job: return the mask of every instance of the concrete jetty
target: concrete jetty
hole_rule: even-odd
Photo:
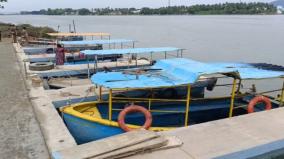
[[[1,75],[0,82],[1,87],[0,92],[1,97],[0,106],[2,110],[0,114],[0,159],[13,158],[27,159],[32,158],[38,158],[42,159],[49,158],[49,154],[53,155],[53,158],[60,159],[65,156],[70,154],[77,159],[84,158],[93,158],[99,147],[108,145],[99,140],[81,145],[77,145],[74,139],[66,127],[56,108],[67,104],[95,99],[98,93],[96,88],[92,85],[78,85],[58,90],[45,90],[41,84],[37,85],[31,83],[38,82],[34,76],[30,74],[25,74],[24,60],[22,58],[23,52],[17,44],[14,45],[18,53],[15,53],[12,43],[4,42],[0,44],[0,71]],[[246,115],[200,124],[165,132],[159,132],[159,135],[164,136],[177,137],[183,144],[182,146],[166,149],[161,149],[132,156],[128,157],[132,159],[165,158],[194,159],[221,158],[219,159],[259,158],[283,158],[284,150],[284,108],[279,108],[268,111]],[[104,151],[99,153],[105,156],[110,155]],[[121,143],[113,141],[121,147]],[[119,149],[119,152],[124,151],[126,149]],[[27,75],[25,80],[22,75]],[[142,133],[144,138],[146,134]]]
[[[44,159],[50,158],[46,147],[45,142],[42,136],[39,125],[34,115],[32,106],[29,100],[28,95],[23,77],[21,75],[20,70],[17,64],[17,59],[15,55],[15,51],[13,46],[11,43],[4,39],[4,42],[0,42],[0,72],[1,76],[0,81],[0,98],[1,96],[0,105],[1,110],[0,113],[0,159],[37,159],[39,158]]]

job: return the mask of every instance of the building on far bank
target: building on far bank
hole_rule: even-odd
[[[277,6],[277,14],[284,14],[284,8],[281,6]]]

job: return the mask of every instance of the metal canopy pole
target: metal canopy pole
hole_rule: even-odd
[[[232,117],[233,115],[234,104],[236,91],[237,81],[237,80],[238,79],[234,78],[232,90],[231,102],[230,106],[229,117]]]
[[[128,69],[130,65],[130,59],[131,61],[130,56],[130,52],[128,55]]]
[[[133,46],[131,47],[135,48],[135,42],[133,42]]]
[[[89,56],[87,54],[87,60],[88,66],[87,64],[88,68],[88,77],[90,80],[90,67],[89,60]]]
[[[121,49],[123,49],[123,43],[121,43]]]
[[[110,89],[109,92],[109,121],[113,120],[112,119],[112,89]]]
[[[136,53],[135,56],[136,68],[138,65],[138,58]]]
[[[165,50],[165,59],[167,59],[167,52]]]
[[[284,82],[283,80],[282,93],[281,91],[280,104],[279,105],[280,107],[283,106],[284,102]]]
[[[99,86],[99,101],[102,101],[102,86]]]
[[[187,96],[186,106],[185,119],[185,126],[188,126],[189,116],[190,101],[191,99],[191,88],[190,84],[188,85]]]

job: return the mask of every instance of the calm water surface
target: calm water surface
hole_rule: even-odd
[[[138,46],[145,47],[173,46],[187,49],[188,57],[198,60],[207,61],[232,61],[255,62],[270,62],[284,65],[284,16],[278,15],[273,16],[0,16],[0,21],[20,24],[21,23],[28,23],[39,26],[49,26],[55,28],[60,25],[61,31],[68,31],[68,25],[71,24],[73,19],[75,20],[78,32],[110,32],[113,38],[121,38],[134,39],[139,41]]]
[[[187,49],[187,57],[203,61],[226,61],[249,62],[264,62],[284,65],[284,16],[280,15],[274,15],[272,16],[0,16],[0,21],[14,23],[18,24],[23,23],[27,23],[39,26],[49,26],[57,29],[57,26],[60,25],[60,31],[68,31],[69,26],[74,18],[77,25],[77,32],[108,32],[112,34],[112,38],[122,38],[139,40],[137,47],[150,47],[173,46]],[[266,88],[270,88],[282,85],[280,81],[274,82],[265,82],[260,85]]]

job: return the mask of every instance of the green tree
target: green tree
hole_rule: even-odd
[[[89,9],[83,8],[81,9],[79,9],[78,12],[79,15],[90,15],[91,13]]]
[[[4,7],[1,3],[2,2],[7,2],[7,0],[0,0],[0,7],[1,8],[3,9]]]

